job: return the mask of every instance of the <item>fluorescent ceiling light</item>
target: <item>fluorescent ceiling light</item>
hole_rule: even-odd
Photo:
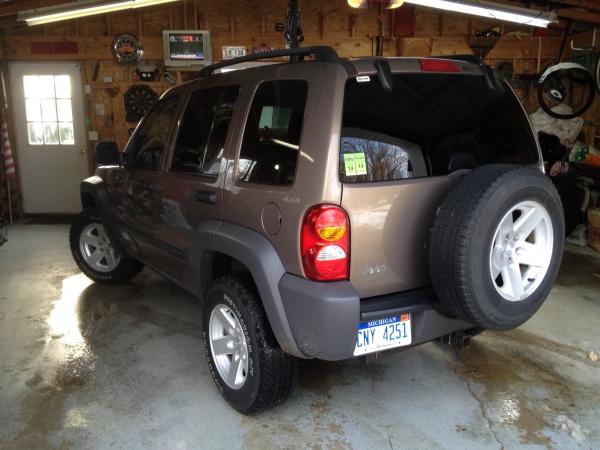
[[[179,0],[130,0],[108,1],[95,1],[86,0],[53,7],[40,8],[19,13],[18,18],[19,21],[24,21],[30,26],[38,25],[107,13],[116,11],[139,8],[177,1]]]
[[[391,0],[387,6],[386,5],[386,9],[395,9],[400,7],[404,4],[404,0]]]
[[[405,0],[405,3],[463,13],[493,19],[512,22],[527,25],[539,27],[547,27],[549,23],[557,23],[556,15],[552,12],[550,13],[505,5],[479,0],[409,0]]]

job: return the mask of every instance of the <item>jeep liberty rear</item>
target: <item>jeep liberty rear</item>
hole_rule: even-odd
[[[126,162],[120,165],[116,155],[98,152],[98,175],[82,182],[84,211],[71,228],[71,249],[80,269],[97,282],[125,282],[147,265],[199,297],[203,303],[203,334],[207,363],[219,389],[230,404],[243,413],[257,412],[288,399],[295,383],[299,358],[342,359],[417,345],[463,329],[511,329],[527,320],[547,297],[556,276],[562,251],[564,226],[558,196],[542,172],[539,148],[526,115],[511,88],[488,67],[478,63],[449,59],[381,58],[341,59],[327,46],[279,51],[260,56],[311,55],[317,60],[286,63],[212,75],[217,68],[258,58],[252,55],[205,68],[198,79],[168,91],[139,124],[126,149]]]

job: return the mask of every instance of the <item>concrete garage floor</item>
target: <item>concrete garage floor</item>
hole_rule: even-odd
[[[385,356],[369,367],[356,360],[339,363],[302,362],[299,388],[287,404],[257,417],[243,417],[230,408],[220,397],[210,377],[200,347],[200,305],[181,289],[146,270],[127,287],[97,286],[79,273],[68,252],[66,225],[18,225],[10,228],[9,242],[0,248],[0,448],[28,449],[57,448],[311,448],[399,449],[404,448],[600,448],[600,363],[588,360],[588,351],[600,352],[600,258],[590,250],[566,253],[558,285],[534,319],[521,328],[507,333],[487,332],[477,338],[457,362],[449,350],[432,343],[407,351]]]

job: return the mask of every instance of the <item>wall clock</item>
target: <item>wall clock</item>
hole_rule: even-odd
[[[143,47],[140,41],[135,36],[127,34],[122,34],[116,36],[112,43],[111,48],[112,54],[119,64],[128,65],[137,64],[141,59],[143,55]]]

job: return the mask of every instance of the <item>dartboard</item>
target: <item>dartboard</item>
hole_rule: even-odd
[[[138,85],[133,85],[128,89],[124,95],[124,100],[126,116],[126,120],[129,122],[138,122],[144,115],[154,104],[157,100],[158,96],[151,88],[146,85],[136,84]]]

